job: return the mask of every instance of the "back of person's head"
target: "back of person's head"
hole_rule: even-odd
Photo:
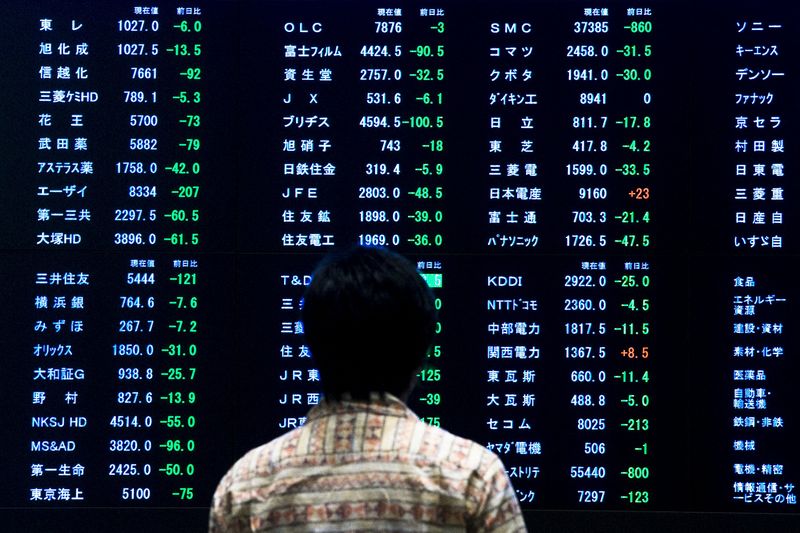
[[[356,247],[344,252],[326,257],[316,269],[305,295],[302,315],[306,340],[320,372],[322,386],[327,398],[340,399],[344,393],[357,398],[367,398],[370,392],[387,393],[400,396],[407,391],[433,340],[436,317],[432,293],[411,262],[398,254],[379,248]]]

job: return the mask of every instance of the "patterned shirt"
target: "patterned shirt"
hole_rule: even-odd
[[[482,446],[424,423],[398,399],[388,394],[384,396],[373,395],[370,401],[323,402],[311,410],[304,425],[248,453],[238,461],[222,479],[215,493],[209,523],[209,533],[230,533],[275,531],[354,532],[399,531],[457,532],[526,532],[516,497],[500,459]]]

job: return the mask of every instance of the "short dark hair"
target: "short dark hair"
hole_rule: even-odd
[[[306,340],[320,372],[322,388],[327,398],[340,399],[345,393],[354,398],[367,398],[371,392],[390,393],[399,396],[406,392],[432,343],[436,321],[433,293],[410,261],[398,254],[379,247],[354,247],[344,252],[327,256],[314,271],[311,282],[305,294],[302,315]]]

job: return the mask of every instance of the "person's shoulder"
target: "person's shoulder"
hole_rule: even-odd
[[[442,463],[461,470],[465,470],[483,474],[498,468],[502,468],[502,463],[499,457],[483,445],[471,440],[454,434],[442,428],[419,422],[425,426],[425,436],[423,440],[432,443],[436,443],[437,457]]]
[[[470,525],[469,530],[494,531],[525,531],[517,500],[500,457],[486,447],[472,440],[458,436],[440,428],[430,426],[425,429],[422,441],[430,443],[426,450],[424,443],[421,449],[425,454],[428,467],[437,473],[440,486],[452,496],[459,498],[464,502],[466,515]]]
[[[293,448],[301,428],[297,428],[274,439],[250,450],[240,457],[233,465],[226,476],[233,483],[241,482],[258,478],[262,479],[273,474],[286,456]]]
[[[499,456],[485,446],[466,438],[460,437],[440,428],[431,427],[426,431],[430,439],[440,441],[442,445],[439,450],[440,466],[449,479],[449,486],[456,489],[463,498],[468,522],[467,531],[489,531],[523,533],[527,531],[514,490],[511,484],[502,461]]]

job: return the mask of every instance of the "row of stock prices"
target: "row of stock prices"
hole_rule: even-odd
[[[246,451],[304,423],[308,411],[323,400],[319,373],[304,340],[300,309],[314,266],[326,253],[357,245],[385,247],[409,256],[433,291],[439,315],[435,338],[408,404],[423,421],[477,441],[501,457],[524,510],[572,510],[795,513],[800,466],[793,443],[800,435],[800,418],[794,408],[796,300],[795,166],[787,156],[797,140],[796,83],[798,8],[786,2],[540,1],[337,2],[327,1],[13,1],[0,5],[2,143],[0,233],[2,385],[2,512],[70,524],[56,509],[100,517],[108,509],[137,509],[139,521],[170,508],[174,521],[153,521],[155,530],[202,529],[215,484],[233,462]]]

